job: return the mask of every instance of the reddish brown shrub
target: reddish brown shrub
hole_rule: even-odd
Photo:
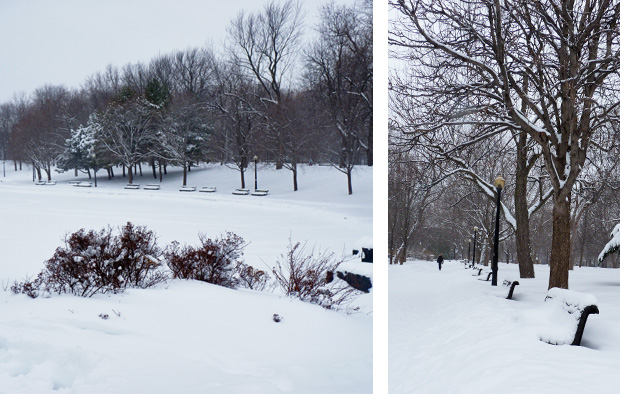
[[[65,237],[65,246],[57,248],[53,256],[45,262],[45,268],[34,280],[14,285],[12,289],[14,293],[37,294],[41,290],[60,294],[65,293],[88,297],[98,293],[118,292],[128,287],[146,288],[165,280],[165,275],[157,270],[162,252],[157,245],[154,233],[144,228],[128,223],[120,229],[120,235],[114,236],[111,228],[103,229],[98,232],[91,230],[87,232],[83,229]]]
[[[175,241],[166,249],[164,256],[174,278],[198,280],[226,287],[233,288],[237,285],[238,280],[235,276],[235,268],[240,262],[239,260],[243,254],[243,249],[246,245],[243,239],[234,233],[228,232],[224,237],[213,239],[208,238],[203,234],[199,234],[201,244],[196,247],[186,245],[181,247],[179,243]]]

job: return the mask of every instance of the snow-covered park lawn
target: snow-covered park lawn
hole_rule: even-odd
[[[372,293],[360,296],[353,302],[361,311],[348,315],[272,293],[229,289],[200,282],[175,280],[149,289],[131,289],[121,294],[81,298],[67,295],[33,299],[6,290],[13,281],[35,276],[62,243],[65,235],[81,228],[98,230],[108,226],[120,226],[129,221],[154,231],[162,247],[174,240],[197,245],[199,232],[214,237],[231,230],[250,244],[244,250],[244,262],[268,272],[292,239],[340,255],[350,252],[360,238],[372,235],[372,169],[359,167],[353,174],[354,195],[347,195],[346,176],[330,167],[302,167],[299,176],[300,191],[293,193],[291,171],[258,166],[258,187],[269,190],[269,196],[232,196],[232,191],[240,186],[238,172],[219,165],[202,166],[189,173],[188,185],[217,187],[216,193],[180,192],[181,172],[172,168],[157,192],[141,189],[146,183],[157,183],[147,167],[133,182],[142,184],[139,190],[124,190],[127,180],[119,176],[110,182],[100,171],[97,188],[70,187],[69,180],[88,180],[84,173],[75,178],[72,173],[54,175],[57,185],[34,186],[29,169],[15,173],[7,161],[7,176],[0,179],[0,340],[0,392],[22,393],[69,392],[84,393],[103,392],[160,393],[183,392],[262,393],[266,392],[351,393],[372,391]],[[249,189],[254,187],[253,167],[245,178]],[[273,322],[274,313],[284,317],[280,323]]]
[[[404,266],[389,266],[389,381],[390,393],[563,393],[617,393],[620,386],[620,270],[593,268],[576,268],[570,274],[570,288],[575,291],[592,294],[598,301],[599,314],[590,316],[587,322],[581,346],[550,345],[539,340],[539,335],[548,328],[544,303],[548,285],[549,271],[547,266],[536,266],[536,279],[518,279],[518,265],[499,264],[498,288],[492,288],[489,282],[480,281],[456,261],[447,261],[439,272],[436,262],[407,261]],[[517,279],[520,283],[515,290],[513,300],[504,299],[507,291],[500,285],[506,278]]]

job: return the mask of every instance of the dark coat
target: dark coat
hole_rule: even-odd
[[[443,259],[444,260],[442,255],[440,255],[437,260],[438,264],[442,265],[441,264],[443,263]]]

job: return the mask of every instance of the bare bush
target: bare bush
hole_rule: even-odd
[[[351,301],[357,291],[341,281],[334,281],[327,283],[326,278],[329,271],[334,272],[344,260],[335,258],[333,253],[325,251],[319,251],[315,253],[315,249],[307,250],[307,243],[302,244],[298,242],[294,244],[290,243],[286,255],[281,255],[272,271],[277,284],[287,296],[298,298],[303,301],[318,304],[327,309],[339,309],[340,304],[345,304]]]
[[[181,246],[176,240],[166,249],[164,256],[174,278],[198,280],[230,288],[236,287],[238,280],[235,276],[235,269],[240,262],[239,260],[243,254],[243,249],[246,245],[243,239],[232,232],[228,232],[224,237],[213,239],[208,238],[203,234],[198,235],[201,243],[198,247],[188,246]]]
[[[241,262],[236,265],[236,275],[239,285],[253,290],[257,290],[262,291],[269,286],[270,278],[266,272],[257,269],[244,263]]]

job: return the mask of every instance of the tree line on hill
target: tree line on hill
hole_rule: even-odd
[[[112,178],[116,167],[121,167],[131,184],[133,175],[146,162],[152,167],[154,177],[162,178],[162,166],[176,165],[184,168],[183,184],[192,165],[202,162],[222,162],[239,170],[241,187],[245,187],[245,171],[254,158],[291,171],[294,191],[298,190],[298,163],[329,163],[347,176],[347,190],[352,195],[351,173],[356,165],[372,165],[372,1],[366,0],[351,6],[330,4],[321,6],[316,38],[303,47],[303,15],[300,1],[289,0],[281,3],[271,2],[260,11],[253,13],[240,12],[229,24],[226,47],[220,53],[211,47],[191,48],[155,57],[147,64],[128,64],[122,68],[111,66],[87,78],[80,89],[71,90],[61,86],[46,85],[27,95],[16,95],[12,101],[0,104],[0,148],[3,160],[13,160],[16,171],[23,161],[32,164],[38,178],[51,180],[53,167],[63,171],[88,172],[105,169]]]

